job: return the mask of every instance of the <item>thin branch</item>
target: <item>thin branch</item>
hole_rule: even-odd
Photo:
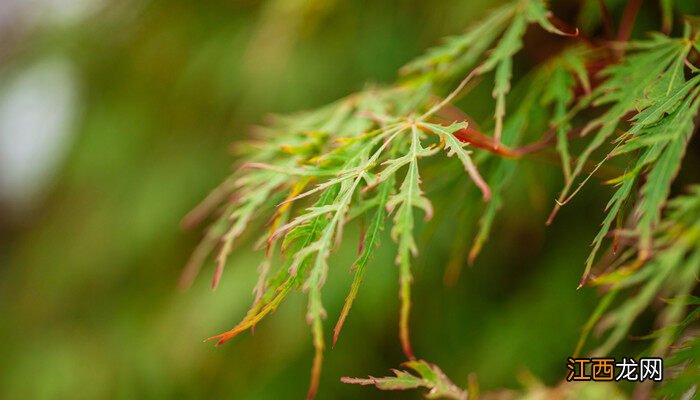
[[[631,35],[641,4],[642,0],[629,0],[624,10],[617,36],[617,41],[623,43],[628,41]],[[621,58],[624,54],[624,47],[621,47],[618,51],[618,54]]]
[[[472,70],[461,82],[456,89],[451,92],[448,96],[420,117],[419,120],[424,120],[429,117],[433,114],[441,109],[452,101],[464,88],[471,79],[475,76],[481,73],[482,64]]]
[[[605,5],[605,0],[598,0],[598,3],[603,21],[603,27],[606,39],[612,40],[614,34],[613,31],[614,30],[609,10],[606,4]]]

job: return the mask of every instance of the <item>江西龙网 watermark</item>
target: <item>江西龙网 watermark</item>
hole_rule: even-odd
[[[638,362],[632,358],[628,358],[624,357],[619,361],[613,358],[573,358],[569,357],[567,362],[568,374],[566,378],[567,381],[630,381],[634,382],[653,381],[662,381],[663,377],[663,359],[659,358],[640,358]]]

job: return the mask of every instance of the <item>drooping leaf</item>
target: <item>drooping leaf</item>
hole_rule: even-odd
[[[435,365],[422,360],[405,362],[402,366],[409,368],[417,373],[416,375],[404,370],[392,370],[395,376],[379,378],[370,377],[368,378],[351,378],[345,377],[340,379],[343,383],[363,385],[372,385],[381,390],[407,390],[421,388],[429,389],[425,396],[427,399],[442,399],[465,400],[468,398],[467,392],[453,384],[440,368]]]

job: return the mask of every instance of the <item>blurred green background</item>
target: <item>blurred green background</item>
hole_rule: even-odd
[[[182,232],[178,221],[232,170],[229,144],[245,137],[251,124],[261,123],[268,112],[285,112],[316,107],[373,83],[393,82],[398,68],[445,35],[459,33],[499,2],[485,0],[424,2],[397,0],[352,1],[326,0],[120,0],[3,0],[0,5],[0,399],[297,399],[305,396],[313,352],[304,314],[305,298],[297,293],[254,331],[218,348],[201,340],[233,327],[250,305],[258,257],[246,242],[234,253],[218,290],[210,291],[211,264],[188,292],[177,291],[178,275],[202,232]],[[597,301],[593,289],[575,291],[589,243],[601,218],[605,198],[594,184],[577,201],[577,210],[564,210],[554,226],[546,229],[543,224],[561,180],[557,167],[535,160],[523,162],[523,173],[508,190],[507,203],[486,248],[474,267],[465,266],[456,285],[444,286],[442,277],[451,255],[469,247],[480,208],[455,196],[439,205],[435,220],[425,228],[415,271],[413,334],[416,355],[439,364],[461,386],[474,371],[484,391],[519,387],[518,375],[527,370],[550,385],[563,378],[581,326]],[[420,393],[387,393],[340,384],[340,376],[382,375],[403,361],[397,339],[398,281],[391,243],[372,264],[337,346],[327,351],[319,399],[420,398]],[[326,328],[328,338],[350,284],[351,245],[338,253],[324,294],[329,316]],[[522,56],[525,67],[539,55],[531,42]],[[563,18],[570,16],[571,2],[560,2]],[[490,107],[483,106],[482,120],[490,119]],[[461,224],[455,229],[454,213],[462,213]]]

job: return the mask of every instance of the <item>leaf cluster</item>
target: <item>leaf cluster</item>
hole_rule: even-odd
[[[276,309],[292,291],[304,291],[308,296],[307,316],[316,350],[308,398],[315,396],[325,349],[323,288],[330,270],[329,258],[342,242],[347,223],[366,221],[347,299],[334,327],[334,345],[357,296],[366,270],[387,232],[396,245],[401,300],[399,336],[408,364],[418,375],[395,370],[396,377],[344,380],[385,389],[428,388],[428,397],[466,398],[466,392],[453,385],[437,366],[415,359],[409,336],[412,273],[411,262],[418,253],[416,210],[428,221],[434,213],[432,202],[425,194],[421,168],[427,159],[458,161],[465,172],[459,179],[471,182],[486,203],[468,258],[473,263],[486,241],[505,198],[504,191],[515,176],[521,158],[551,149],[560,162],[564,185],[548,222],[610,159],[624,166],[624,172],[606,182],[614,187],[599,233],[594,239],[579,287],[587,283],[605,288],[608,292],[584,329],[579,350],[597,322],[612,331],[598,352],[605,355],[625,337],[635,319],[661,294],[672,300],[661,314],[661,326],[676,327],[683,321],[700,268],[700,190],[696,189],[666,205],[694,129],[700,102],[700,71],[690,61],[700,50],[698,29],[688,22],[680,38],[654,32],[648,39],[624,44],[624,58],[616,46],[573,39],[565,49],[534,68],[516,84],[522,91],[512,111],[506,114],[507,97],[511,91],[514,55],[523,48],[523,37],[530,24],[560,36],[576,36],[579,31],[559,28],[542,0],[515,0],[499,8],[465,33],[451,38],[404,66],[397,84],[366,89],[319,109],[287,116],[277,116],[238,149],[246,162],[185,219],[192,224],[215,212],[216,217],[183,274],[183,285],[189,285],[209,253],[218,247],[213,287],[218,283],[232,249],[254,221],[268,221],[256,247],[265,250],[251,308],[236,327],[212,338],[222,343],[251,328]],[[474,82],[486,76],[493,77],[494,121],[484,131],[455,104]],[[657,331],[650,353],[661,356],[679,337],[678,328]],[[603,243],[612,233],[613,263],[593,270]],[[545,132],[537,132],[533,143],[523,144],[533,135],[535,114],[547,122]],[[613,307],[616,294],[635,288],[639,292]],[[574,137],[583,142],[581,151],[572,151]],[[454,90],[446,91],[455,78],[463,78]]]

